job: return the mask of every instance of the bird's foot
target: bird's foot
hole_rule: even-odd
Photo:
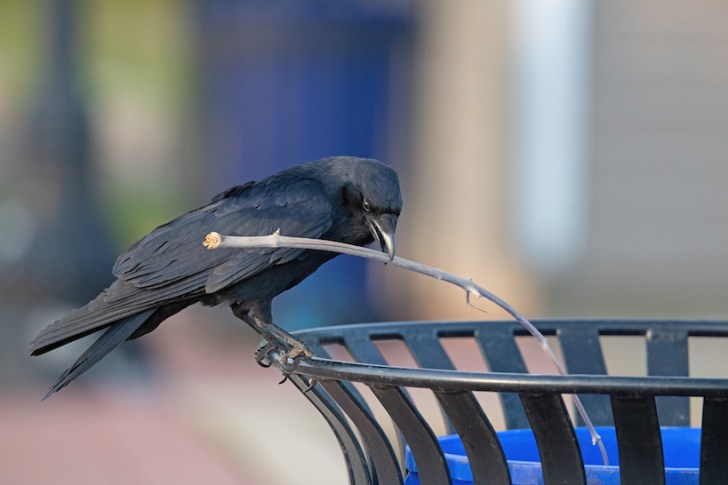
[[[254,356],[257,363],[262,367],[266,368],[270,367],[272,363],[270,355],[274,350],[278,349],[278,342],[274,341],[263,340],[258,347],[255,352]]]
[[[287,350],[279,353],[279,363],[284,364],[290,364],[294,363],[296,359],[302,358],[310,358],[315,354],[307,347],[305,343],[292,337],[286,343],[291,347]]]
[[[279,331],[264,332],[264,340],[255,352],[255,358],[259,365],[266,367],[270,367],[275,359],[282,369],[290,368],[301,358],[307,358],[311,357],[315,354],[307,347],[305,343],[299,340],[287,333],[278,329]]]
[[[313,377],[309,377],[309,381],[307,387],[302,391],[304,394],[310,391],[315,387],[319,380]]]
[[[319,380],[313,377],[309,377],[308,382],[306,386],[302,391],[304,394],[310,391],[315,387]],[[279,381],[279,385],[283,384],[290,379],[290,373],[284,371],[283,378]]]

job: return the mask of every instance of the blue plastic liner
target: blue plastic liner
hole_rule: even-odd
[[[679,485],[698,484],[701,428],[666,427],[661,429],[667,485]],[[543,484],[543,479],[537,446],[532,431],[528,429],[501,431],[498,435],[507,458],[513,484],[522,485]],[[597,427],[598,432],[601,436],[609,458],[610,466],[604,466],[599,449],[591,444],[591,438],[586,428],[577,428],[576,432],[585,465],[587,484],[592,485],[602,484],[613,485],[619,484],[619,461],[615,429],[611,427]],[[454,485],[473,484],[473,479],[464,448],[458,435],[438,438],[446,458]],[[406,451],[406,465],[408,473],[404,485],[415,485],[420,483],[415,462],[408,447]]]

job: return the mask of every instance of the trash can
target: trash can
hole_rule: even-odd
[[[636,484],[694,483],[699,472],[700,484],[728,483],[728,379],[688,377],[689,338],[728,338],[728,321],[584,320],[532,321],[544,335],[557,338],[569,376],[529,374],[515,339],[529,334],[514,322],[398,322],[330,327],[297,332],[316,354],[286,369],[290,379],[327,420],[343,451],[351,484],[421,483],[428,485],[471,483],[505,484],[518,483],[570,484],[607,483]],[[638,336],[644,341],[648,375],[641,377],[608,376],[601,341],[602,336]],[[573,422],[563,398],[577,393],[595,426],[599,426],[610,457],[610,467],[601,466],[600,452],[589,445],[577,417]],[[444,344],[450,338],[471,341],[470,348],[481,354],[489,370],[476,372],[456,370]],[[507,431],[494,431],[492,411],[478,399],[483,392],[496,393]],[[414,366],[391,366],[382,350],[394,346],[410,354]],[[690,429],[691,396],[701,415],[701,429]],[[446,438],[438,438],[432,429],[444,422]],[[432,399],[429,406],[421,400],[424,393]],[[467,457],[467,473],[461,467]]]

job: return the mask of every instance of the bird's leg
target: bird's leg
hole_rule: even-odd
[[[249,306],[244,306],[237,303],[230,306],[236,317],[244,321],[264,337],[264,342],[255,352],[256,361],[261,365],[266,367],[270,366],[270,352],[278,351],[278,360],[281,365],[290,365],[297,357],[313,357],[313,353],[304,343],[276,325],[272,321],[270,302],[264,303],[257,302]]]
[[[264,338],[255,351],[255,358],[257,363],[263,367],[270,367],[271,362],[268,356],[271,352],[280,348],[280,342],[270,336],[259,320],[253,317],[248,307],[244,307],[239,304],[232,304],[231,308],[235,316],[246,323]]]
[[[257,363],[263,367],[270,367],[270,360],[268,356],[272,351],[279,347],[279,343],[269,337],[259,323],[257,319],[253,318],[250,306],[244,305],[240,303],[233,303],[230,308],[235,316],[246,323],[264,338],[255,351],[255,358]]]

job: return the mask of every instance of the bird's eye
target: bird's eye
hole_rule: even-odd
[[[369,203],[367,200],[363,200],[362,205],[363,210],[366,212],[370,212],[371,210],[371,208]]]

